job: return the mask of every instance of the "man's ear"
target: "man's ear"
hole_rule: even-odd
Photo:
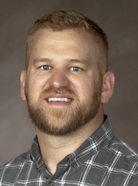
[[[26,74],[26,70],[22,70],[21,73],[20,79],[21,91],[21,98],[24,102],[26,100],[25,91],[25,84]]]
[[[115,78],[114,73],[111,71],[107,71],[104,75],[103,80],[103,84],[101,98],[101,102],[103,103],[107,103],[111,97],[113,93],[114,88]]]

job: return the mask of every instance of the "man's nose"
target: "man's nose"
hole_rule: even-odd
[[[67,73],[63,70],[57,70],[52,73],[50,78],[49,79],[49,86],[50,86],[57,89],[65,87],[68,87],[70,83],[69,79],[68,78]]]

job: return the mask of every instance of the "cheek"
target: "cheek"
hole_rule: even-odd
[[[39,78],[35,78],[34,76],[30,77],[32,78],[28,77],[29,81],[27,83],[27,88],[29,99],[29,100],[35,102],[33,101],[37,101],[39,96],[42,91],[43,83]]]
[[[92,82],[91,78],[81,78],[83,79],[75,80],[74,82],[75,92],[76,90],[77,95],[80,99],[81,100],[85,100],[91,98],[93,93],[93,88],[94,90],[93,86],[94,82]]]

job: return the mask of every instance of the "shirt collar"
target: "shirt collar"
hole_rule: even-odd
[[[79,167],[79,164],[83,163],[88,160],[89,155],[91,152],[91,156],[92,155],[99,152],[100,149],[103,148],[108,145],[110,141],[114,134],[113,133],[112,129],[108,116],[104,115],[104,122],[99,129],[98,129],[82,144],[76,151],[69,155],[70,162],[72,162],[78,165]]]
[[[30,155],[29,155],[31,160],[35,163],[36,163],[38,168],[44,164],[43,160],[42,159],[39,145],[38,140],[36,135],[33,141],[32,146],[30,151]]]
[[[112,128],[109,120],[108,116],[104,115],[104,122],[99,129],[94,132],[77,150],[71,154],[64,158],[64,160],[68,157],[70,161],[70,163],[75,163],[79,166],[82,160],[85,161],[87,156],[89,153],[93,153],[94,154],[98,152],[100,148],[102,148],[109,143],[109,142],[113,136]],[[39,167],[44,164],[43,160],[42,159],[38,142],[37,137],[36,135],[33,142],[31,149],[30,154],[31,161],[32,159],[37,165]],[[62,162],[66,162],[65,161],[62,160]]]

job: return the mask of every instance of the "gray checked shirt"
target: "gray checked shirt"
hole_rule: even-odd
[[[56,172],[52,177],[49,173],[41,157],[39,146],[37,139],[37,137],[35,137],[31,150],[17,157],[6,164],[0,168],[0,186],[46,186],[50,185],[57,186],[138,186],[138,155],[136,151],[135,151],[125,143],[116,137],[114,135],[111,128],[111,125],[107,116],[105,116],[105,121],[102,126],[85,141],[76,151],[71,154],[67,155],[63,160],[59,162],[57,166]]]

